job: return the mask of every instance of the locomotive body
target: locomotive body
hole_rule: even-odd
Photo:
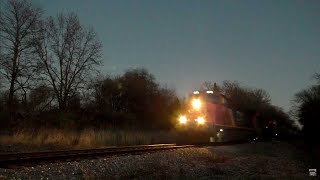
[[[228,102],[225,96],[219,92],[211,91],[194,91],[189,97],[178,120],[180,126],[184,129],[188,129],[192,130],[197,129],[208,130],[211,132],[210,141],[239,141],[248,140],[256,137],[256,130],[245,123],[246,121],[241,112],[234,111],[229,107]]]
[[[235,123],[234,119],[233,112],[228,106],[226,98],[221,94],[216,92],[210,91],[194,91],[187,101],[186,105],[184,108],[183,113],[179,118],[180,124],[185,126],[192,127],[198,126],[215,127],[226,127],[230,128],[235,127]]]

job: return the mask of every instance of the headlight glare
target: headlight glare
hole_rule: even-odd
[[[181,124],[186,124],[187,120],[186,116],[181,115],[179,118],[180,125]]]
[[[205,123],[205,119],[202,117],[198,117],[196,120],[199,125],[201,125]]]
[[[192,105],[194,109],[199,110],[201,107],[201,101],[199,99],[195,99],[192,101]]]

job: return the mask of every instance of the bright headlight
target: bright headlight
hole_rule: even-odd
[[[196,120],[199,125],[200,123],[200,125],[205,123],[205,121],[203,117],[198,117]]]
[[[201,101],[199,99],[195,99],[192,101],[192,105],[194,109],[199,110],[201,106]]]
[[[180,124],[186,124],[187,120],[186,116],[180,116],[179,119]]]

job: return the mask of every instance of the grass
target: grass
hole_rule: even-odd
[[[139,145],[156,144],[167,143],[188,144],[205,142],[209,142],[210,133],[205,131],[189,130],[184,131],[174,129],[169,131],[160,130],[152,131],[143,130],[115,129],[96,130],[94,129],[86,129],[79,131],[64,129],[40,129],[36,131],[31,131],[21,130],[9,135],[0,135],[0,152],[11,151],[23,151],[46,150],[64,149],[85,148],[95,147],[116,146]]]
[[[87,147],[109,146],[128,145],[141,145],[146,144],[169,143],[174,143],[175,139],[175,131],[159,131],[155,132],[149,131],[118,130],[102,130],[86,129],[79,132],[67,130],[49,129],[41,129],[36,132],[24,131],[19,131],[11,135],[4,136],[0,136],[0,144],[5,145],[14,145],[16,144],[34,146],[47,146],[45,145],[57,146]]]

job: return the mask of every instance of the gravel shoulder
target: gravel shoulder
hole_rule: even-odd
[[[258,143],[256,144],[243,144],[230,146],[192,148],[181,149],[131,155],[108,156],[95,159],[87,159],[76,162],[68,162],[50,163],[33,167],[22,167],[18,169],[0,169],[0,179],[89,179],[93,178],[98,179],[214,179],[309,179],[308,172],[308,161],[304,158],[305,154],[287,143]]]

